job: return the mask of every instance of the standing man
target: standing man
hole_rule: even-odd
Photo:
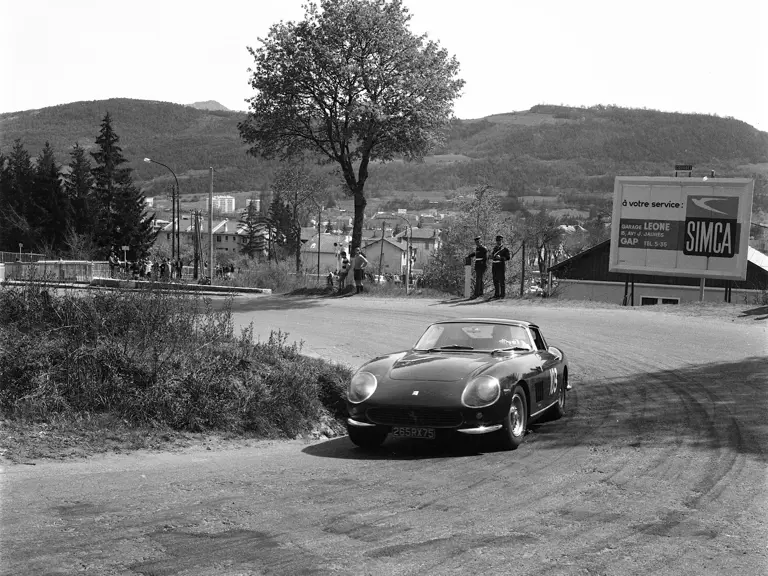
[[[368,265],[368,261],[362,253],[360,247],[355,248],[355,255],[352,260],[353,276],[356,288],[356,293],[363,293],[363,284],[364,268]]]
[[[475,248],[474,253],[469,254],[474,257],[475,281],[475,286],[474,295],[469,299],[473,299],[477,298],[483,294],[483,285],[484,281],[483,277],[487,267],[487,261],[488,251],[486,247],[482,245],[480,236],[474,237],[475,243]]]
[[[498,235],[495,237],[496,243],[492,250],[491,257],[492,275],[494,286],[494,299],[503,299],[505,296],[505,264],[510,258],[510,254],[508,248],[502,245],[503,236]]]
[[[114,279],[116,270],[119,266],[119,260],[116,254],[115,250],[113,245],[109,255],[108,260],[110,271],[110,277]]]

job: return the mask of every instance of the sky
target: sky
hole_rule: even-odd
[[[765,35],[768,18],[768,0],[605,0],[403,0],[412,15],[411,30],[437,41],[460,61],[460,75],[467,83],[453,110],[457,118],[468,119],[528,109],[537,104],[580,106],[604,105],[711,114],[739,119],[768,132],[768,42]],[[248,68],[254,63],[246,47],[256,48],[274,22],[303,19],[305,0],[130,0],[122,3],[87,0],[39,0],[32,2],[0,0],[3,28],[0,41],[0,113],[34,109],[83,100],[99,100],[119,97],[173,102],[183,104],[214,99],[231,110],[247,110],[246,99],[252,96]]]

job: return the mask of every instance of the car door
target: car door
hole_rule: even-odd
[[[531,334],[536,348],[535,353],[539,365],[538,374],[535,383],[535,406],[533,413],[545,408],[552,404],[558,398],[558,377],[557,366],[559,362],[559,358],[550,352],[546,343],[538,328],[534,327],[530,327]]]

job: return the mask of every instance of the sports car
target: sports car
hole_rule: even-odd
[[[503,449],[516,449],[522,441],[529,423],[544,416],[556,419],[564,416],[569,372],[566,355],[561,349],[547,345],[539,326],[525,321],[485,318],[466,318],[436,322],[430,325],[411,349],[381,356],[366,363],[353,374],[347,392],[347,428],[350,440],[361,448],[372,449],[381,445],[388,436],[423,439],[434,439],[455,433],[494,436]]]

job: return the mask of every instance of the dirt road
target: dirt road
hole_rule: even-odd
[[[264,340],[274,328],[289,332],[289,340],[304,340],[304,351],[356,366],[375,354],[409,346],[431,320],[463,316],[515,317],[539,322],[548,340],[569,352],[573,385],[566,419],[534,426],[517,452],[495,452],[473,437],[445,449],[424,441],[387,441],[379,454],[364,454],[345,438],[321,441],[264,442],[244,447],[205,446],[180,452],[101,456],[82,461],[6,467],[2,475],[2,571],[10,575],[78,574],[119,575],[441,575],[487,573],[526,575],[768,575],[768,335],[765,320],[694,318],[636,309],[577,309],[517,306],[512,303],[462,304],[365,298],[303,300],[276,296],[236,300],[236,320],[241,326],[253,321],[255,331]]]

